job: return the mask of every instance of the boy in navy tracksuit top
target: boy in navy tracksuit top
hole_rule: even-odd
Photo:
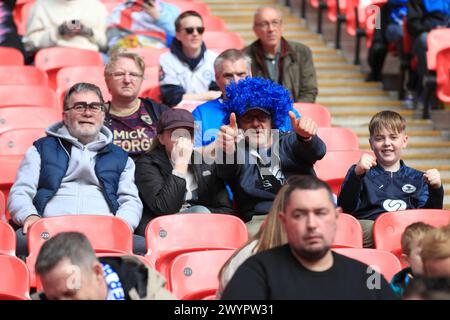
[[[338,198],[338,205],[342,207],[344,212],[353,214],[361,223],[364,233],[364,247],[373,247],[373,236],[372,232],[374,220],[383,212],[422,208],[442,209],[444,193],[439,171],[435,169],[428,170],[424,173],[409,167],[401,160],[402,149],[406,148],[408,138],[405,132],[406,122],[402,116],[392,111],[382,111],[373,116],[369,125],[370,136],[369,140],[371,148],[375,154],[375,158],[369,154],[364,154],[356,165],[354,165],[349,169]]]

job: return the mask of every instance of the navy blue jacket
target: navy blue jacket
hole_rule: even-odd
[[[45,208],[47,204],[56,193],[59,188],[68,168],[69,157],[71,148],[71,144],[65,140],[61,140],[55,137],[47,136],[36,141],[34,144],[40,155],[41,159],[41,167],[37,193],[32,202],[41,216],[44,212]],[[128,154],[120,148],[110,143],[98,152],[96,159],[95,170],[97,176],[103,188],[102,189],[106,200],[112,212],[116,213],[119,207],[117,192],[121,174],[124,170],[128,159]]]
[[[234,164],[217,164],[217,175],[228,183],[233,193],[233,194],[239,217],[246,222],[251,220],[253,215],[260,215],[267,214],[277,193],[264,190],[262,187],[262,180],[260,170],[257,164],[249,162],[249,153],[247,148],[244,155],[245,157],[245,164],[236,164],[236,153],[235,155]],[[322,159],[326,152],[326,145],[318,136],[314,136],[311,141],[306,142],[294,132],[289,132],[284,134],[280,134],[279,141],[279,149],[280,167],[285,179],[295,175],[316,175],[313,166],[316,161]]]
[[[438,189],[429,188],[423,177],[423,172],[414,169],[407,166],[401,161],[400,169],[396,172],[390,172],[386,171],[379,165],[373,167],[360,178],[355,173],[356,164],[350,168],[341,189],[338,199],[338,205],[342,207],[344,212],[351,214],[358,219],[362,219],[375,220],[382,212],[423,208],[442,209],[444,192],[442,186]]]

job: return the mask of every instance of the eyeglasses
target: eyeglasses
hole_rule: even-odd
[[[94,114],[98,114],[100,112],[105,110],[105,104],[101,102],[94,102],[88,103],[84,101],[78,101],[80,102],[75,102],[73,106],[63,111],[67,111],[72,110],[79,114],[85,113],[88,108],[90,112]]]
[[[282,21],[278,19],[276,19],[271,21],[267,21],[256,23],[255,22],[255,26],[256,26],[263,29],[267,29],[271,25],[276,28],[282,25]]]
[[[123,80],[128,73],[130,80],[135,81],[143,77],[143,75],[138,73],[132,72],[114,72],[109,74],[116,80]]]
[[[183,29],[185,30],[185,32],[190,35],[194,33],[194,30],[196,30],[200,35],[204,33],[205,29],[205,27],[187,27]]]

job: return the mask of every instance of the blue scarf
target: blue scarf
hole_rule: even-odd
[[[102,264],[105,281],[108,287],[108,292],[106,300],[125,300],[125,293],[121,283],[118,275],[110,265],[103,263]]]

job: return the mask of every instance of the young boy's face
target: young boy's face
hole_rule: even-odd
[[[406,148],[408,138],[404,132],[394,132],[389,130],[385,128],[381,128],[381,130],[375,133],[371,136],[369,140],[371,148],[374,152],[378,163],[384,168],[389,167],[395,166],[400,160],[403,148]]]

